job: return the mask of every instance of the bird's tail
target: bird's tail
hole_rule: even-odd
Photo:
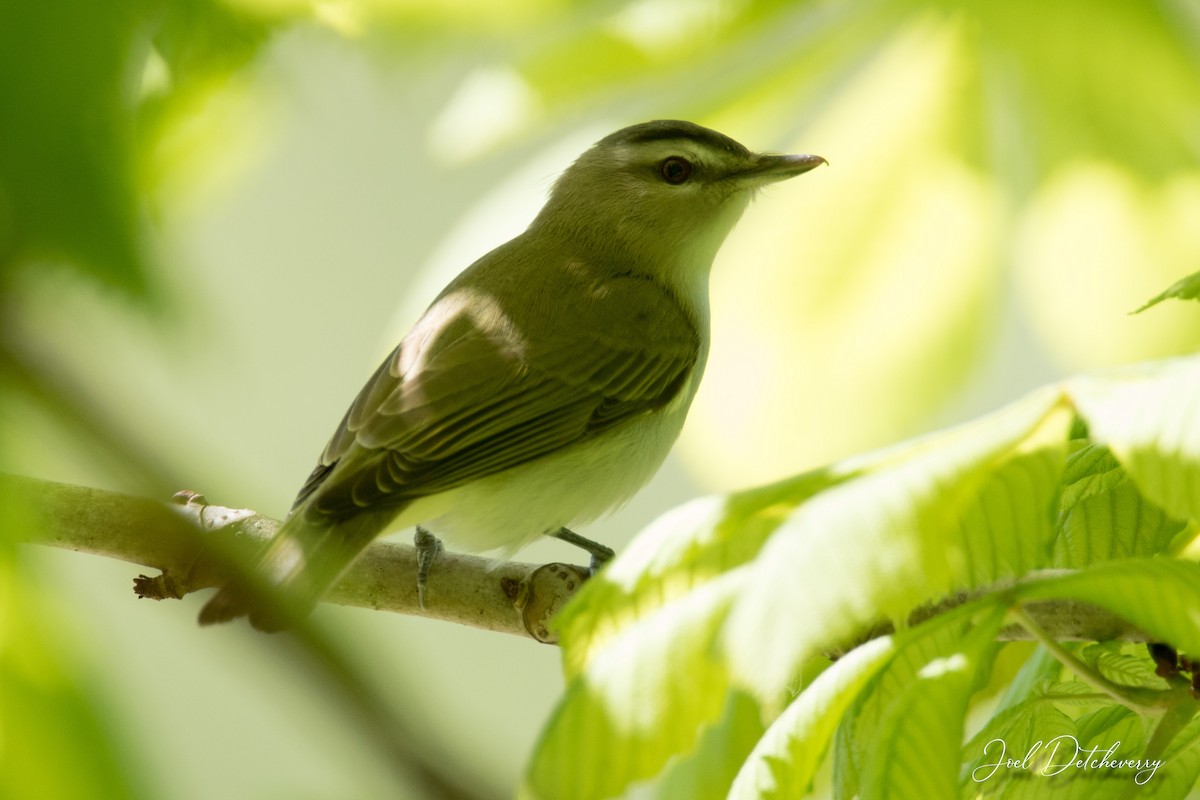
[[[200,625],[216,624],[247,616],[254,627],[264,631],[277,631],[288,627],[291,620],[301,619],[310,612],[320,598],[362,551],[385,527],[390,516],[364,513],[340,520],[313,520],[300,509],[288,519],[262,553],[250,578],[230,580],[200,611]]]

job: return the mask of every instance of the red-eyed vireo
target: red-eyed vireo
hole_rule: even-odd
[[[457,547],[474,551],[513,551],[540,536],[553,535],[587,546],[597,560],[612,552],[575,535],[567,527],[588,522],[625,502],[657,471],[679,433],[703,372],[709,347],[708,277],[715,254],[759,187],[810,171],[825,160],[815,155],[759,155],[718,132],[684,121],[659,120],[624,128],[602,139],[579,157],[557,180],[545,205],[526,231],[479,259],[449,284],[359,392],[298,496],[286,522],[260,558],[261,573],[306,612],[364,548],[384,530],[418,525],[418,545],[436,554],[435,532]],[[231,583],[202,609],[201,624],[224,621],[248,613],[255,627],[277,629],[283,621],[250,599],[254,595]]]

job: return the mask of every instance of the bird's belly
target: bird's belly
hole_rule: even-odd
[[[398,520],[402,525],[422,524],[445,539],[449,548],[477,552],[498,551],[506,556],[544,534],[562,527],[586,523],[624,504],[651,478],[664,461],[681,428],[689,404],[683,401],[608,431],[592,439],[444,493],[417,501]]]

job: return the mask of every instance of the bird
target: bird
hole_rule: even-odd
[[[382,532],[414,527],[424,570],[444,540],[462,550],[508,554],[547,534],[587,547],[597,568],[613,551],[572,531],[627,502],[659,469],[678,435],[701,381],[710,344],[709,276],[715,255],[758,189],[827,164],[821,156],[759,154],[715,130],[683,120],[654,120],[621,128],[588,148],[555,180],[543,207],[525,231],[475,261],[449,283],[361,388],[296,497],[290,514],[258,559],[254,572],[287,599],[293,613],[304,617],[357,556]],[[201,625],[247,616],[255,628],[275,631],[288,625],[289,616],[268,605],[242,581],[231,580],[201,609]],[[424,606],[424,575],[417,580]]]

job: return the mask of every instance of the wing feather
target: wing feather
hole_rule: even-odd
[[[653,281],[636,274],[605,276],[571,261],[566,279],[577,283],[542,299],[534,286],[526,294],[488,290],[488,280],[452,284],[361,389],[297,500],[309,513],[337,517],[402,503],[494,474],[584,440],[669,403],[686,384],[700,357],[700,338],[694,321],[672,294]],[[499,298],[519,295],[523,303],[505,305]],[[494,269],[481,277],[503,274]]]

